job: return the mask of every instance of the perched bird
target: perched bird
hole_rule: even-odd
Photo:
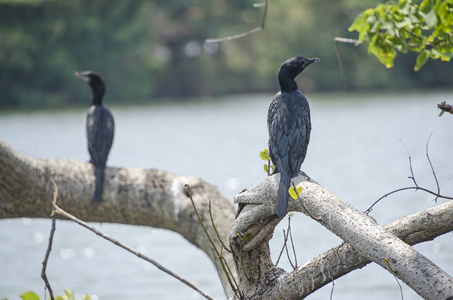
[[[94,166],[95,184],[95,190],[93,200],[95,202],[100,202],[102,197],[104,173],[109,152],[112,145],[114,133],[114,120],[110,111],[102,103],[102,98],[105,92],[105,86],[100,76],[90,71],[80,72],[76,72],[75,76],[79,77],[88,83],[92,90],[91,102],[91,106],[87,115],[86,130],[88,145],[88,150],[91,158],[90,161]]]
[[[295,77],[303,71],[306,67],[312,63],[321,61],[317,58],[308,59],[298,56],[284,62],[281,66],[278,76],[280,87],[280,92],[276,94],[269,107],[267,120],[269,135],[269,140],[268,144],[270,157],[275,167],[274,173],[280,172],[281,175],[277,197],[276,210],[278,216],[284,216],[287,211],[291,178],[296,177],[300,170],[301,165],[305,158],[310,137],[311,127],[309,105],[306,98],[299,89],[295,81]]]

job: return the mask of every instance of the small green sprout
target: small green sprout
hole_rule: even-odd
[[[267,164],[264,164],[264,170],[270,177],[271,172],[273,172],[275,168],[274,164],[271,164],[271,159],[269,154],[268,149],[265,148],[263,152],[262,150],[260,153],[260,158],[265,161],[267,161]]]

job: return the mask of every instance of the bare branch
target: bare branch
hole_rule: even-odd
[[[428,161],[436,183],[437,189],[437,194],[435,199],[435,201],[436,203],[439,196],[437,196],[438,195],[440,195],[440,186],[433,166],[429,155],[429,142],[432,135],[432,133],[431,133],[426,143],[426,154],[425,152]]]
[[[156,261],[148,257],[137,251],[131,247],[120,242],[99,231],[85,222],[68,213],[62,210],[54,201],[55,213],[63,216],[68,219],[89,230],[108,241],[122,248],[140,258],[152,264],[160,270],[169,275],[173,277],[194,290],[207,299],[214,300],[214,298],[210,296],[205,292],[194,285],[182,277],[171,271],[160,264]]]
[[[264,7],[263,18],[262,16],[261,24],[260,26],[247,31],[239,34],[222,38],[214,38],[206,39],[205,42],[208,43],[212,43],[229,41],[245,37],[256,32],[263,30],[265,26],[265,22],[267,13],[268,4],[268,0],[264,0],[266,1],[263,3],[258,3],[253,5],[253,7],[259,8],[260,7]]]
[[[338,261],[339,250],[334,251],[329,257],[329,261],[318,262],[313,268],[304,265],[292,272],[285,275],[281,270],[275,268],[268,254],[268,239],[280,218],[275,218],[275,200],[278,188],[279,174],[265,178],[261,183],[234,198],[236,202],[247,204],[233,225],[230,234],[230,242],[232,250],[236,252],[234,233],[238,230],[245,233],[252,229],[256,233],[247,248],[248,253],[244,257],[261,260],[260,267],[259,278],[254,278],[254,282],[263,282],[262,288],[246,284],[247,296],[259,295],[266,299],[300,299],[313,292],[318,283],[326,283],[337,277],[335,274],[343,263],[349,263],[350,257],[355,250],[362,260],[375,262],[402,280],[416,292],[426,299],[444,299],[446,295],[453,294],[453,279],[429,260],[389,231],[376,224],[374,220],[359,212],[318,184],[307,177],[299,176],[293,179],[303,190],[302,195],[304,207],[296,201],[290,201],[288,207],[289,211],[299,211],[307,214],[305,208],[318,217],[322,225],[349,243],[352,247],[346,245],[341,247],[350,251]],[[450,206],[446,213],[451,219],[453,212],[453,202],[447,202]],[[436,226],[438,232],[444,230],[448,221]],[[246,267],[250,267],[251,261],[243,263]],[[420,238],[425,238],[430,235],[426,234]],[[428,217],[433,218],[433,214]],[[436,221],[440,219],[435,217]],[[269,277],[274,279],[270,281]]]
[[[334,40],[335,44],[335,48],[336,54],[340,69],[342,79],[344,88],[346,92],[348,89],[348,87],[343,65],[339,49],[339,43],[346,43],[353,44],[356,46],[362,43],[362,41],[354,39],[351,39],[339,37],[335,37]]]
[[[54,297],[53,292],[47,277],[46,272],[47,265],[50,253],[52,249],[53,239],[56,228],[55,209],[52,210],[51,219],[52,221],[51,226],[51,230],[50,230],[48,246],[46,251],[44,259],[42,263],[43,266],[41,274],[41,278],[44,280],[46,288],[49,292],[49,293],[51,300],[54,300]],[[55,183],[51,177],[51,179],[54,185],[55,191],[54,190],[53,204],[54,202],[55,206],[58,198],[58,187]],[[44,299],[46,298],[45,296]]]

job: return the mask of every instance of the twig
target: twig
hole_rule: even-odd
[[[287,238],[285,234],[285,232],[283,229],[284,237],[284,243],[278,257],[276,262],[275,265],[276,266],[277,266],[281,258],[287,242]]]
[[[402,188],[395,190],[384,195],[374,202],[365,212],[365,214],[369,214],[372,210],[374,206],[384,198],[394,193],[406,190],[416,190],[414,191],[420,190],[426,192],[435,196],[435,201],[436,203],[438,198],[453,200],[453,197],[444,196],[440,194],[440,186],[433,166],[429,154],[429,143],[432,133],[431,133],[427,141],[426,146],[426,151],[425,153],[428,161],[436,183],[437,189],[437,193],[427,189],[419,186],[416,181],[415,178],[412,167],[412,162],[410,154],[409,156],[409,160],[411,175],[410,177],[413,181],[415,185],[414,187],[410,187]],[[409,155],[409,152],[404,143],[401,144],[405,147]]]
[[[297,258],[297,257],[294,244],[292,236],[292,231],[290,227],[291,226],[287,226],[289,227],[289,235],[291,243],[292,248],[295,261],[295,265],[296,269],[298,265]],[[287,221],[290,222],[290,219]]]
[[[222,249],[224,249],[228,252],[231,253],[231,251],[225,244],[221,238],[215,225],[215,223],[212,214],[211,205],[211,201],[209,201],[209,211],[211,222],[212,226],[213,224],[213,230],[214,228],[217,237],[219,241],[222,245]]]
[[[176,274],[163,266],[156,261],[148,257],[137,251],[131,247],[120,242],[112,238],[92,227],[85,222],[66,212],[60,208],[54,203],[55,214],[56,213],[65,217],[86,228],[101,237],[120,247],[142,259],[152,264],[162,271],[175,278],[194,290],[207,299],[214,300],[214,298],[209,295],[205,292],[194,285],[182,277]]]
[[[297,189],[293,181],[292,182],[292,183],[294,190],[301,205],[307,214],[313,219],[319,222],[320,220],[321,222],[321,219],[314,217],[306,208],[301,199],[299,193],[298,195]]]
[[[247,31],[239,34],[222,38],[214,38],[206,39],[205,42],[208,43],[213,43],[220,42],[229,41],[241,38],[249,35],[264,29],[265,25],[265,21],[267,13],[268,4],[268,0],[264,0],[266,1],[264,3],[254,4],[253,7],[264,7],[263,18],[262,16],[261,24],[260,26]]]
[[[335,287],[335,281],[334,280],[330,281],[332,282],[332,290],[331,288],[330,298],[328,299],[332,300],[333,298],[333,294]]]
[[[221,255],[211,238],[200,216],[196,207],[192,196],[192,192],[189,185],[185,183],[185,187],[187,190],[187,195],[188,195],[198,219],[198,220],[204,231],[211,245],[216,253],[217,257],[220,261],[221,265],[229,283],[234,293],[239,293],[239,298],[243,298],[241,297],[241,293],[239,290],[239,286],[234,277],[228,265]]]
[[[51,226],[51,230],[50,230],[48,246],[45,255],[44,259],[42,263],[43,267],[42,266],[41,278],[44,280],[46,289],[49,291],[49,295],[51,299],[52,300],[54,300],[54,295],[46,274],[46,270],[48,261],[52,248],[54,233],[56,229],[55,208],[56,203],[58,198],[58,187],[55,183],[53,179],[51,178],[55,188],[53,202],[54,207],[53,205],[51,216],[52,221]],[[44,299],[46,298],[45,296]]]
[[[415,187],[411,187],[401,188],[388,193],[381,197],[372,204],[364,213],[369,214],[367,213],[371,212],[374,206],[383,199],[387,197],[392,194],[402,191],[407,190],[420,190],[426,192],[435,196],[438,198],[453,200],[453,197],[444,196],[436,193],[424,188],[417,186],[413,186]]]
[[[396,275],[394,275],[394,277],[399,287],[400,292],[401,296],[401,300],[404,300],[404,297],[402,287]]]
[[[283,231],[284,236],[285,240],[285,244],[284,245],[285,251],[287,255],[288,260],[290,264],[293,269],[294,270],[295,270],[297,266],[294,265],[289,254],[288,246],[287,245],[287,241],[289,236],[289,232],[287,235],[284,229]]]
[[[402,141],[401,139],[399,140],[405,148],[408,154],[409,161],[409,165],[411,174],[411,176],[407,177],[411,179],[412,179],[416,187],[417,186],[418,188],[418,185],[415,179],[415,178],[412,166],[412,161],[411,156],[409,151],[405,145]]]
[[[432,172],[437,186],[437,193],[439,196],[440,192],[440,186],[434,169],[429,155],[428,147],[430,139],[432,135],[432,133],[431,133],[427,141],[426,146],[426,155]],[[434,201],[437,203],[438,196],[437,195]]]
[[[346,92],[348,89],[346,77],[343,66],[341,56],[339,50],[339,43],[351,43],[356,45],[356,46],[362,43],[362,41],[354,39],[343,38],[339,37],[335,37],[334,40],[335,44],[335,48],[336,54],[340,69],[343,85]]]

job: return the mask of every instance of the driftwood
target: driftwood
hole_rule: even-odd
[[[242,209],[235,220],[236,212],[231,202],[222,196],[215,187],[198,178],[181,176],[157,170],[114,168],[106,168],[103,199],[99,205],[91,202],[94,189],[94,177],[90,163],[58,159],[43,159],[26,156],[0,141],[0,218],[30,217],[47,218],[51,215],[54,186],[51,177],[59,187],[59,206],[80,219],[90,222],[108,222],[149,226],[168,229],[177,232],[205,252],[216,267],[228,297],[252,299],[301,299],[335,279],[372,261],[380,265],[399,278],[425,299],[446,299],[453,296],[453,281],[451,277],[408,245],[430,240],[453,229],[453,200],[401,219],[384,227],[377,225],[371,218],[355,209],[312,180],[302,175],[294,179],[295,184],[303,187],[300,197],[303,204],[295,200],[290,201],[289,209],[305,213],[342,238],[346,243],[324,253],[289,273],[275,267],[270,258],[269,241],[277,224],[282,219],[275,216],[274,207],[279,175],[270,176],[254,187],[238,195],[235,199]],[[232,252],[222,251],[222,257],[230,267],[239,286],[235,294],[229,283],[219,259],[208,242],[190,201],[185,185],[189,185],[200,216],[215,244],[220,249],[221,245],[213,229],[208,208],[211,202],[213,218],[221,239],[230,245]]]

